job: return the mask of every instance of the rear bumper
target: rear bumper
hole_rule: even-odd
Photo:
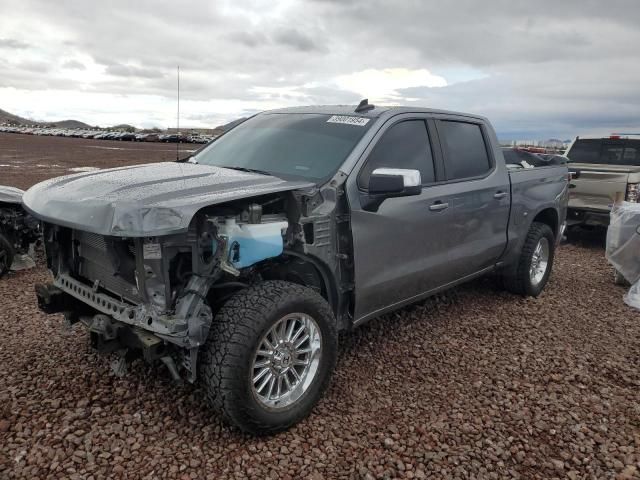
[[[600,226],[608,227],[610,218],[610,212],[608,211],[574,208],[569,207],[567,211],[567,226],[579,225]]]

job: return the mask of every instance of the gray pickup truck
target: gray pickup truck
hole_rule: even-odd
[[[135,166],[78,174],[49,180],[32,187],[24,196],[24,206],[43,222],[47,260],[54,282],[36,287],[40,308],[48,313],[64,312],[69,323],[82,322],[88,327],[92,344],[100,351],[119,353],[116,371],[123,373],[128,362],[139,356],[150,362],[163,362],[174,379],[199,380],[209,401],[228,421],[254,434],[274,433],[305,418],[326,388],[336,361],[338,332],[492,271],[503,277],[507,287],[518,294],[538,296],[547,282],[565,218],[568,195],[567,166],[528,168],[516,165],[507,166],[490,123],[480,116],[417,108],[377,108],[364,101],[358,106],[305,107],[264,112],[249,118],[184,161]]]

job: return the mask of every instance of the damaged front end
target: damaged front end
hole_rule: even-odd
[[[191,382],[195,381],[199,347],[206,342],[215,311],[234,292],[259,278],[268,260],[282,256],[286,247],[293,244],[300,228],[289,228],[292,223],[285,212],[297,211],[296,202],[291,191],[207,208],[194,215],[187,232],[161,236],[139,237],[117,237],[97,234],[44,222],[44,239],[48,265],[54,276],[53,283],[35,286],[40,308],[47,313],[63,312],[70,325],[81,321],[89,328],[92,345],[102,352],[120,352],[122,357],[115,367],[116,373],[124,373],[126,365],[131,359],[140,356],[150,362],[161,360],[176,379],[184,377]]]

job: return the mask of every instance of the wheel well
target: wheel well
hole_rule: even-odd
[[[293,254],[293,252],[287,252],[276,261],[265,264],[260,272],[263,278],[267,280],[282,280],[298,284],[309,287],[315,290],[330,304],[335,313],[336,311],[338,302],[337,295],[335,288],[328,273],[319,262],[302,254]]]
[[[549,226],[553,232],[555,237],[557,236],[558,230],[558,214],[555,209],[551,208],[547,208],[538,213],[533,220],[533,222],[537,222],[545,224]]]

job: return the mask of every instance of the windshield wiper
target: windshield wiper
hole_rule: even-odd
[[[261,174],[262,175],[273,176],[273,174],[269,172],[262,170],[244,167],[234,166],[221,166],[219,167],[224,168],[231,169],[245,172]]]

